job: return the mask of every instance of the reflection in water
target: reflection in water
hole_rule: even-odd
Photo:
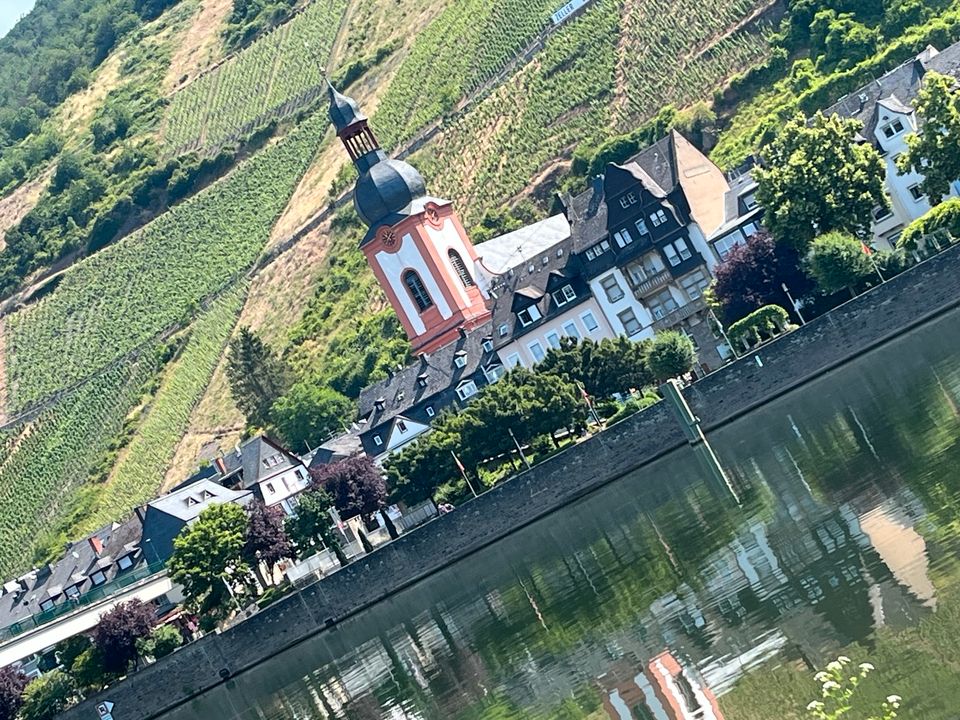
[[[883,693],[888,679],[917,711],[916,717],[948,718],[960,691],[948,679],[960,657],[960,585],[955,560],[960,527],[960,364],[952,350],[960,345],[960,314],[956,313],[714,433],[712,440],[726,467],[745,491],[742,506],[708,480],[690,451],[680,451],[529,527],[169,714],[169,720],[204,717],[247,718],[453,719],[568,718],[749,720],[800,716],[811,695],[810,672],[842,651],[897,671],[864,691]]]

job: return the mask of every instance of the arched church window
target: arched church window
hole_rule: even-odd
[[[471,276],[461,256],[456,250],[450,249],[448,253],[451,264],[458,276],[464,287],[470,287],[475,285],[474,281]]]
[[[414,270],[409,270],[403,275],[403,280],[411,296],[416,303],[420,312],[422,312],[433,305],[432,300],[423,283],[419,275]]]

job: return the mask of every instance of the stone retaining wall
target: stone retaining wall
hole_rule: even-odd
[[[670,409],[663,402],[617,424],[594,437],[501,484],[476,499],[266,609],[221,634],[207,636],[125,680],[107,692],[62,714],[67,720],[96,717],[95,703],[107,699],[115,704],[114,717],[150,720],[175,706],[493,542],[684,444],[683,434]],[[708,432],[900,334],[960,305],[960,247],[955,247],[695,383],[684,392]]]

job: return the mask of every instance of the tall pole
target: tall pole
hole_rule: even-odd
[[[709,315],[719,330],[722,337],[725,343],[730,349],[735,359],[739,359],[739,354],[737,350],[730,341],[724,328],[717,317],[712,307],[709,310]]]
[[[782,283],[782,288],[798,317],[800,319],[801,325],[805,325],[806,323],[799,308],[797,303],[792,296],[786,284],[787,283]]]
[[[477,493],[470,481],[467,475],[465,468],[453,450],[450,451],[454,459],[456,464],[460,470],[463,477],[474,498],[478,497]]]
[[[511,428],[508,428],[508,432],[513,441],[524,464],[528,470],[532,467],[531,466]]]

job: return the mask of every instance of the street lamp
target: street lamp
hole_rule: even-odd
[[[806,324],[805,318],[804,319],[797,303],[792,296],[785,282],[781,286],[787,297],[798,317],[802,326]]]

